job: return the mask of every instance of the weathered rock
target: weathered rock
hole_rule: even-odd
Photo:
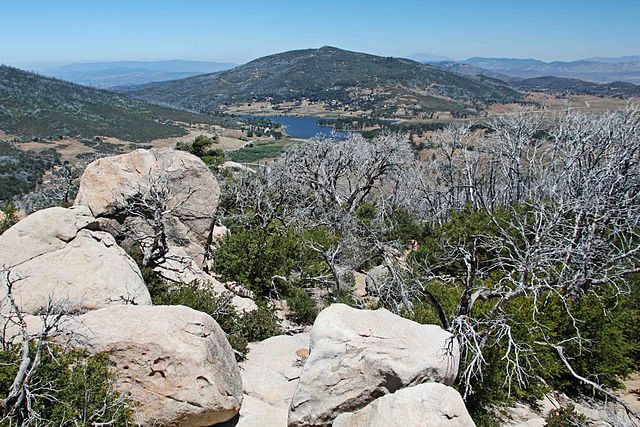
[[[258,343],[249,344],[249,348],[245,359],[240,366],[244,389],[244,396],[239,418],[234,426],[239,427],[286,427],[289,405],[297,384],[308,349],[310,334],[304,333],[290,336],[286,335],[275,336]]]
[[[375,400],[364,408],[352,413],[344,413],[337,417],[333,423],[332,427],[357,427],[361,426],[376,427],[473,427],[475,424],[469,414],[459,393],[451,387],[437,383],[427,383],[396,391],[395,393],[386,395]]]
[[[372,268],[366,273],[365,280],[365,289],[367,293],[376,293],[372,291],[374,291],[378,289],[382,286],[389,275],[389,268],[384,265],[379,265]]]
[[[287,422],[288,408],[284,408],[279,406],[274,406],[250,395],[244,395],[244,396],[239,418],[234,427],[287,427]]]
[[[578,399],[572,399],[562,393],[553,392],[531,405],[524,403],[516,403],[513,407],[502,408],[497,417],[505,427],[541,427],[546,425],[546,419],[553,410],[572,406],[576,412],[587,418],[587,425],[601,427],[636,427],[637,423],[626,411],[623,406],[612,401],[606,402],[598,400]]]
[[[239,370],[231,348],[224,333],[215,321],[208,315],[183,306],[121,306],[107,308],[87,313],[64,327],[74,338],[73,345],[86,347],[93,352],[107,352],[111,361],[115,364],[118,391],[129,393],[136,404],[136,420],[139,425],[194,426],[206,426],[229,420],[239,412],[242,399],[242,384]]]
[[[365,273],[357,272],[357,271],[353,273],[354,275],[354,287],[353,294],[355,297],[362,298],[368,295],[367,291],[366,282],[367,275]]]
[[[301,356],[297,354],[300,350],[307,350],[309,346],[310,334],[304,333],[290,336],[284,335],[275,336],[258,343],[250,344],[246,359],[241,365],[244,389],[245,393],[275,406],[288,408],[295,390],[301,373],[304,360]]]
[[[431,381],[452,384],[456,376],[459,362],[459,350],[456,341],[451,334],[434,325],[422,325],[395,315],[384,309],[374,310],[357,310],[342,304],[335,304],[319,313],[311,332],[310,355],[303,369],[299,383],[292,400],[288,419],[291,426],[329,425],[334,418],[342,412],[351,412],[359,409],[381,396],[403,388]]]
[[[152,220],[155,210],[140,205],[153,204],[150,200],[159,198],[163,200],[164,206],[161,222],[166,232],[168,246],[182,248],[188,259],[196,261],[198,265],[202,265],[213,224],[213,217],[217,207],[220,195],[219,185],[207,166],[197,157],[185,152],[167,149],[151,150],[138,149],[130,153],[98,159],[88,166],[82,176],[75,204],[88,206],[95,217],[100,218],[100,228],[111,233],[120,241],[142,241],[144,245],[149,245],[155,235]],[[133,215],[131,209],[145,211],[143,215]]]
[[[9,280],[14,283],[12,292],[22,312],[35,313],[48,304],[64,304],[66,309],[71,311],[96,309],[110,305],[118,305],[134,302],[140,305],[151,305],[151,298],[136,264],[108,233],[92,230],[95,220],[86,207],[63,208],[55,207],[36,212],[23,219],[0,236],[0,266],[10,270]],[[4,300],[7,290],[7,278],[4,274],[0,280],[0,300]]]

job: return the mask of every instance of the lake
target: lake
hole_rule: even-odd
[[[306,117],[284,116],[261,116],[247,115],[243,117],[267,119],[280,123],[285,128],[288,135],[293,138],[309,139],[318,136],[331,136],[334,131],[333,127],[317,125],[321,117]],[[337,132],[335,135],[336,138],[341,140],[346,138],[349,134],[344,132]]]

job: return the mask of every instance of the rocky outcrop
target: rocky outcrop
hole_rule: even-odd
[[[367,271],[365,279],[366,289],[369,293],[378,289],[382,286],[389,275],[389,268],[384,265],[379,265],[374,267]]]
[[[307,355],[310,336],[307,332],[293,336],[283,335],[272,337],[261,342],[250,344],[246,359],[241,364],[241,372],[245,394],[237,427],[286,426],[289,406]]]
[[[106,352],[115,366],[118,390],[130,395],[136,404],[136,421],[139,425],[188,426],[206,426],[229,420],[238,413],[242,400],[242,386],[240,373],[231,348],[223,331],[209,315],[181,306],[122,306],[107,308],[87,313],[64,325],[72,340],[70,345],[86,347],[93,352]]]
[[[151,305],[150,296],[137,265],[117,244],[110,234],[94,230],[95,219],[86,207],[63,208],[55,207],[36,212],[23,219],[0,236],[0,267],[10,270],[9,276],[3,275],[0,279],[0,300],[5,300],[7,289],[7,278],[12,284],[12,293],[21,311],[29,313],[36,313],[49,304],[64,305],[64,309],[70,311],[92,310],[107,306],[134,303],[140,305]],[[2,309],[8,309],[7,303]]]
[[[207,166],[197,157],[185,152],[168,149],[150,150],[139,149],[129,153],[100,159],[88,165],[81,178],[79,191],[74,204],[87,206],[99,220],[100,228],[113,234],[118,240],[150,247],[158,235],[158,229],[162,228],[168,249],[177,248],[176,254],[201,266],[213,231],[213,217],[217,208],[220,195],[219,185]]]
[[[599,400],[588,400],[577,398],[570,398],[563,393],[551,392],[533,404],[529,404],[522,402],[510,407],[503,408],[496,414],[496,418],[500,420],[502,425],[506,427],[542,427],[547,424],[546,419],[551,411],[563,408],[572,407],[578,413],[584,416],[589,426],[608,427],[637,427],[637,420],[628,413],[622,405],[612,401],[606,402]],[[638,402],[633,402],[637,408]],[[635,408],[631,404],[632,411]]]
[[[328,426],[341,412],[353,412],[367,405],[379,397],[397,390],[426,382],[437,382],[452,384],[457,374],[459,359],[459,350],[456,341],[451,334],[434,325],[422,325],[395,315],[384,309],[374,310],[358,310],[342,304],[334,304],[319,314],[312,328],[310,343],[310,355],[302,371],[299,383],[292,399],[288,420],[290,426]]]
[[[344,413],[337,417],[333,423],[332,427],[358,427],[362,426],[375,427],[472,427],[476,425],[470,416],[460,395],[454,388],[438,383],[427,383],[397,391],[379,398],[363,408],[353,413]]]

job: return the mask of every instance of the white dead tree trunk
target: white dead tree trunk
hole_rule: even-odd
[[[11,346],[20,345],[20,363],[7,395],[0,400],[0,418],[12,415],[27,408],[26,420],[28,425],[30,419],[37,419],[37,414],[31,411],[31,403],[38,393],[38,386],[33,384],[35,378],[43,356],[51,339],[57,334],[59,325],[66,311],[62,304],[55,305],[50,303],[44,308],[38,317],[39,325],[38,332],[30,333],[25,315],[20,309],[13,295],[14,288],[21,280],[12,276],[9,269],[4,268],[0,270],[4,287],[5,298],[0,303],[0,322],[2,322],[2,347],[5,351]]]
[[[188,188],[183,195],[177,196],[172,193],[168,177],[162,174],[158,176],[151,175],[141,184],[135,194],[127,199],[125,206],[125,214],[138,220],[132,224],[130,232],[140,248],[143,256],[142,265],[147,266],[155,266],[163,263],[169,250],[169,219],[173,214],[181,209],[184,204],[188,202],[195,192],[194,188]]]

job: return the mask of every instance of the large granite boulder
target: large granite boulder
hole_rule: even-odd
[[[358,427],[362,426],[375,427],[472,427],[476,425],[470,416],[460,395],[454,388],[438,383],[427,383],[403,389],[379,398],[363,408],[353,413],[344,413],[338,416],[333,423],[332,427]]]
[[[162,227],[165,231],[167,249],[178,248],[175,253],[189,261],[193,259],[199,266],[203,263],[207,246],[211,241],[213,229],[213,218],[219,202],[220,188],[214,176],[205,164],[197,157],[185,152],[168,149],[141,149],[128,153],[99,159],[88,165],[81,178],[79,191],[74,204],[88,206],[93,215],[99,219],[100,228],[111,233],[120,241],[149,248],[158,234],[157,229]]]
[[[385,309],[373,310],[358,310],[342,304],[333,304],[318,315],[311,332],[310,355],[302,371],[298,386],[292,399],[288,421],[290,426],[328,426],[341,412],[350,412],[360,409],[379,397],[403,388],[427,382],[453,383],[457,374],[460,355],[457,342],[451,334],[434,325],[422,325],[393,314]]]
[[[258,343],[249,344],[246,360],[240,364],[245,396],[237,427],[286,426],[289,406],[308,353],[310,335],[305,333],[294,335],[281,335],[272,337]]]
[[[229,420],[239,412],[242,399],[242,384],[239,370],[232,349],[219,325],[207,314],[182,306],[119,306],[93,311],[65,323],[64,328],[70,337],[69,345],[85,347],[94,352],[106,352],[115,367],[118,391],[129,394],[136,405],[136,421],[138,425],[187,426],[207,426]]]
[[[9,284],[12,284],[12,293],[20,310],[32,314],[40,311],[49,304],[64,305],[64,309],[70,311],[92,310],[111,305],[132,304],[151,305],[151,298],[136,264],[116,242],[110,234],[94,230],[95,220],[87,207],[62,208],[56,207],[34,212],[0,235],[0,267],[10,272],[0,276],[0,301],[4,301]],[[2,303],[2,310],[9,310],[8,304]]]

